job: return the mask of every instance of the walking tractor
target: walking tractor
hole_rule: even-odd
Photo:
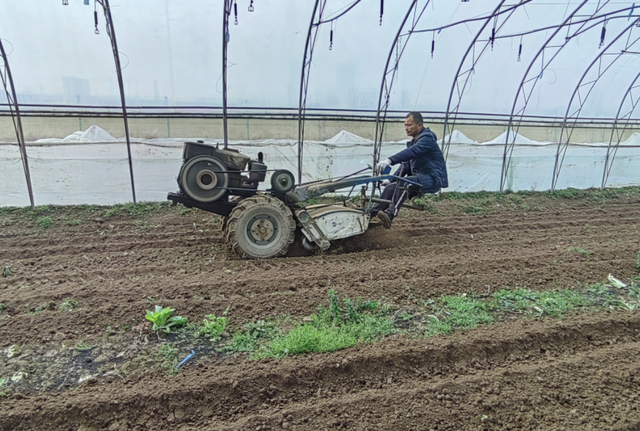
[[[275,170],[270,177],[270,189],[258,190],[259,185],[266,180],[268,169],[260,152],[257,161],[233,149],[223,149],[199,141],[183,143],[183,162],[178,175],[179,192],[167,194],[170,201],[224,216],[223,233],[235,252],[244,258],[259,259],[285,255],[296,237],[296,231],[300,229],[302,245],[308,250],[318,248],[325,250],[330,247],[331,241],[363,234],[369,226],[371,218],[368,211],[371,204],[382,200],[365,195],[369,184],[378,188],[381,181],[394,178],[409,186],[416,183],[387,174],[377,176],[360,175],[364,170],[342,178],[316,181],[296,185],[294,176],[289,170]],[[349,188],[353,191],[357,185],[361,187],[359,205],[350,203],[302,206],[300,202],[325,194]]]

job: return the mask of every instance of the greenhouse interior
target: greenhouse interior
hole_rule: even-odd
[[[3,0],[0,17],[0,72],[4,91],[0,96],[0,206],[111,204],[144,201],[162,201],[177,188],[176,178],[183,162],[183,143],[190,140],[237,150],[255,159],[262,152],[269,174],[283,168],[293,173],[297,183],[344,177],[372,169],[376,162],[401,150],[408,141],[402,124],[407,112],[421,112],[425,123],[437,136],[449,169],[449,187],[442,192],[500,191],[505,192],[624,187],[640,184],[640,133],[636,109],[640,80],[640,12],[634,2],[595,0],[556,2],[527,0],[475,1],[397,0],[393,2],[358,0],[228,0],[207,2],[87,0],[33,0],[28,3]]]

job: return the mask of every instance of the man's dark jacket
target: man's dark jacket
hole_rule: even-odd
[[[437,136],[428,128],[424,128],[416,138],[407,143],[407,148],[389,158],[393,165],[401,163],[401,167],[396,171],[396,175],[399,175],[402,169],[402,176],[417,176],[420,183],[426,188],[432,187],[432,183],[431,178],[439,188],[448,188],[448,179],[445,160],[441,151],[437,143]]]

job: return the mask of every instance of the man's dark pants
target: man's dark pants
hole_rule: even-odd
[[[394,218],[407,198],[411,198],[426,193],[434,193],[439,192],[440,188],[431,177],[422,177],[422,188],[408,184],[398,180],[387,185],[382,192],[381,199],[391,201],[391,204],[383,203],[377,203],[372,206],[370,212],[373,217],[380,211],[385,211],[390,220]],[[420,179],[416,176],[403,177],[418,184]]]

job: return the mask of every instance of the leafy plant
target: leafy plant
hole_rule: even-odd
[[[53,221],[51,217],[47,216],[45,217],[41,217],[36,220],[36,224],[42,229],[47,229],[53,226]]]
[[[0,316],[5,309],[6,309],[6,305],[4,303],[0,303]]]
[[[638,251],[637,254],[636,268],[640,271],[640,251]]]
[[[175,310],[168,307],[164,308],[156,304],[154,312],[147,310],[145,318],[154,324],[152,328],[155,331],[162,330],[166,333],[171,333],[171,326],[178,326],[186,323],[187,319],[180,316],[176,316],[170,317]]]
[[[227,316],[229,309],[228,307],[224,312],[222,316],[217,316],[214,314],[207,315],[203,323],[203,326],[197,331],[196,336],[198,337],[203,335],[211,341],[214,341],[220,338],[222,333],[225,331],[228,323],[228,318]]]
[[[11,265],[5,265],[4,270],[3,268],[2,276],[4,277],[8,277],[12,275],[13,275],[12,269]]]

